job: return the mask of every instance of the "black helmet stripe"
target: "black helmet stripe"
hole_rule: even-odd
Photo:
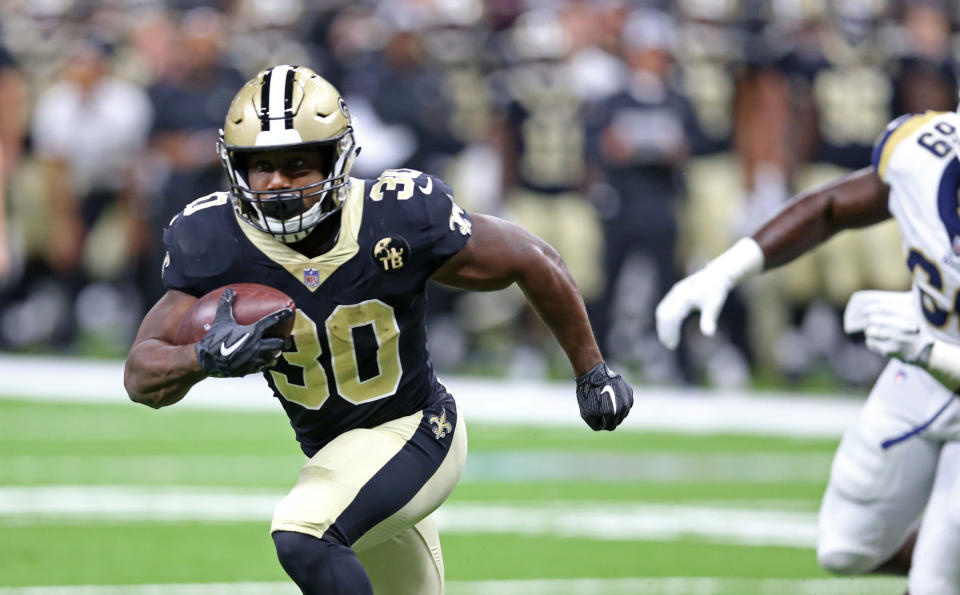
[[[292,107],[293,99],[293,89],[296,67],[293,67],[287,70],[284,91],[284,113],[285,129],[293,129],[293,116],[294,116]]]
[[[269,130],[270,124],[270,116],[269,112],[270,102],[270,82],[271,82],[273,67],[267,69],[264,75],[261,88],[261,102],[260,109],[261,131],[265,131]]]
[[[261,112],[266,115],[266,120],[262,122],[262,130],[277,131],[286,128],[293,128],[292,98],[293,92],[293,79],[295,71],[290,65],[280,65],[272,68],[264,75],[261,91]]]

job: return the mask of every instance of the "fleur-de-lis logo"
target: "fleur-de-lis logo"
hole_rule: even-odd
[[[450,199],[452,207],[449,222],[449,229],[452,231],[459,231],[460,234],[466,236],[472,234],[472,224],[470,220],[466,218],[465,211],[454,202],[452,196],[448,194],[445,195]]]
[[[428,422],[434,426],[433,431],[437,439],[445,438],[448,432],[452,432],[452,426],[446,419],[446,415],[445,411],[442,411],[439,417],[435,415],[429,417]]]

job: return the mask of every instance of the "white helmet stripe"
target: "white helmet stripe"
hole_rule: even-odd
[[[270,132],[275,131],[283,130],[285,126],[284,118],[285,114],[285,97],[287,73],[292,70],[290,66],[286,65],[280,65],[272,68],[271,77],[269,83],[269,102],[268,106],[269,128]]]

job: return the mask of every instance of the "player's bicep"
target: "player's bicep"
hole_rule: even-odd
[[[885,220],[890,217],[887,204],[889,189],[872,168],[868,167],[856,171],[826,185],[800,194],[793,199],[754,236],[764,246],[764,240],[798,235],[807,236],[811,231],[818,230],[831,234],[843,229],[862,227]]]
[[[184,315],[198,298],[184,292],[173,290],[168,290],[144,317],[134,341],[134,346],[144,341],[154,339],[173,344],[174,335],[179,324]]]
[[[836,226],[843,229],[867,226],[888,219],[891,215],[888,207],[889,187],[870,166],[857,171],[841,179],[831,191],[831,215]]]
[[[495,217],[479,214],[471,214],[473,224],[471,237],[462,248],[433,273],[432,279],[448,286],[475,291],[489,291],[501,289],[518,280],[524,269],[525,263],[532,259],[555,253],[549,245],[517,225]]]

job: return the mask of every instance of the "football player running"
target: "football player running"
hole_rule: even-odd
[[[910,595],[960,595],[960,510],[957,506],[958,446],[953,440],[960,438],[960,408],[954,392],[960,385],[960,217],[958,210],[960,167],[956,147],[960,116],[952,112],[930,112],[902,116],[890,123],[875,145],[871,165],[824,187],[798,195],[752,237],[744,237],[698,272],[675,284],[656,308],[658,335],[667,347],[677,347],[684,318],[695,310],[700,310],[700,330],[711,336],[727,294],[740,280],[790,261],[823,242],[838,231],[867,226],[894,216],[900,229],[906,265],[915,276],[911,293],[869,291],[853,294],[844,321],[848,332],[863,330],[869,348],[891,359],[873,388],[856,423],[846,431],[836,454],[819,515],[818,561],[825,569],[841,574],[879,572],[909,573]]]
[[[516,282],[567,353],[576,376],[576,394],[582,417],[593,430],[614,430],[634,403],[631,387],[605,365],[593,336],[579,292],[558,254],[540,239],[505,221],[479,214],[466,214],[453,200],[452,191],[441,179],[411,170],[387,170],[377,179],[350,179],[350,168],[358,152],[346,104],[331,84],[306,67],[279,65],[257,74],[233,98],[218,147],[232,189],[195,200],[173,219],[164,233],[163,279],[168,291],[145,317],[126,361],[125,386],[132,400],[157,408],[175,404],[206,375],[239,376],[261,371],[289,417],[307,461],[295,486],[276,508],[271,529],[280,563],[305,594],[441,594],[444,582],[440,543],[431,515],[453,489],[465,464],[467,432],[458,406],[435,375],[427,350],[424,325],[424,287],[428,279],[465,290],[496,290]],[[199,297],[225,284],[251,281],[276,287],[294,299],[297,311],[283,311],[249,327],[250,335],[241,343],[224,338],[246,336],[229,314],[233,295],[224,291],[214,325],[196,345],[175,346],[172,340],[181,317]],[[276,338],[260,338],[264,326],[294,315],[293,337],[280,354]]]

